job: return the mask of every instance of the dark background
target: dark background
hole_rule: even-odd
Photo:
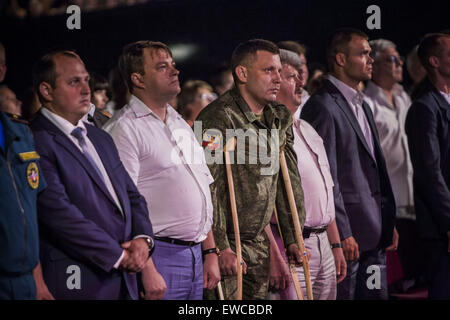
[[[109,70],[115,66],[122,47],[129,42],[145,39],[162,41],[172,48],[176,45],[195,44],[197,51],[188,59],[177,61],[182,82],[196,77],[208,81],[211,73],[221,61],[228,61],[234,48],[239,42],[253,38],[264,38],[275,42],[283,40],[297,40],[309,47],[308,61],[325,63],[325,49],[328,35],[338,27],[349,26],[361,29],[372,39],[383,37],[395,42],[401,55],[405,55],[417,43],[424,34],[450,28],[450,1],[381,1],[349,0],[336,1],[314,0],[170,0],[153,0],[146,4],[97,12],[81,13],[81,30],[68,30],[66,26],[67,14],[45,17],[16,20],[0,14],[0,41],[5,45],[8,70],[5,81],[19,96],[31,83],[31,69],[36,59],[44,53],[55,48],[75,49],[85,62],[88,70],[98,72],[106,76]],[[381,30],[368,30],[365,23],[370,15],[366,13],[367,7],[373,3],[381,7]]]

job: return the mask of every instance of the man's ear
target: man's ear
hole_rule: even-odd
[[[247,82],[248,78],[248,71],[246,67],[241,65],[238,65],[235,69],[235,73],[238,78],[240,82],[245,83]]]
[[[430,56],[428,60],[429,64],[434,68],[437,68],[438,67],[440,63],[439,62],[439,58],[435,56]]]
[[[142,75],[138,73],[135,72],[130,75],[130,77],[132,82],[135,87],[143,89],[144,88],[144,84],[142,79]]]
[[[340,52],[336,54],[335,59],[336,64],[341,67],[345,67],[344,66],[346,62],[346,57],[344,53]]]
[[[49,83],[45,82],[41,82],[38,87],[39,92],[43,98],[47,101],[53,101],[53,89],[51,85]]]

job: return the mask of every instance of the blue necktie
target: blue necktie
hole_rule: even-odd
[[[71,132],[71,135],[75,137],[78,141],[81,147],[82,151],[82,152],[87,159],[91,164],[98,174],[102,179],[104,182],[104,178],[100,170],[90,154],[89,153],[85,139],[82,133],[82,129],[83,128],[77,127]]]

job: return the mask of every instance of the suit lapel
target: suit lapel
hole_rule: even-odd
[[[366,116],[366,118],[369,124],[372,135],[373,138],[377,145],[381,145],[380,144],[379,138],[375,122],[374,121],[372,112],[370,108],[365,101],[363,101],[362,106],[363,109]]]
[[[335,87],[329,80],[327,84],[331,86],[331,94],[335,100],[337,104],[346,116],[351,125],[356,133],[360,141],[372,159],[373,157],[371,152],[368,146],[364,135],[362,131],[355,115],[351,108],[348,104],[344,97],[336,87]],[[367,118],[367,113],[366,116]]]
[[[98,175],[96,171],[88,160],[69,138],[46,118],[40,112],[37,117],[39,117],[39,120],[48,132],[53,135],[56,143],[61,146],[65,149],[81,164],[93,181],[111,202],[115,204],[115,203],[105,185],[102,178]]]
[[[443,117],[444,117],[443,121],[447,121],[447,125],[450,125],[450,106],[448,102],[436,88],[435,86],[430,83],[428,84],[430,85],[432,90],[431,91],[433,97],[438,105],[442,110]],[[449,152],[447,151],[450,150],[450,139],[447,139],[447,143],[445,152]]]
[[[93,127],[86,125],[87,135],[90,140],[94,146],[102,162],[106,172],[116,193],[118,199],[122,207],[122,211],[126,217],[125,207],[120,193],[115,187],[121,183],[115,181],[116,177],[112,174],[114,169],[109,160],[107,156],[107,152],[103,144],[98,142],[93,131]],[[116,206],[116,202],[110,197],[111,200]],[[107,195],[110,195],[109,191]]]

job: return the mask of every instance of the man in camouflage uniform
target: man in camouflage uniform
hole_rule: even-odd
[[[270,243],[265,228],[269,222],[276,204],[285,243],[291,256],[300,262],[300,255],[295,240],[292,221],[279,165],[279,151],[284,148],[301,223],[303,225],[305,216],[301,183],[297,168],[297,161],[293,149],[292,118],[288,109],[275,101],[280,85],[280,76],[281,66],[278,47],[269,41],[256,39],[240,44],[233,53],[231,64],[236,87],[227,92],[203,110],[196,119],[201,122],[203,130],[203,142],[208,164],[215,181],[211,186],[211,190],[214,212],[213,233],[220,253],[219,262],[223,279],[223,287],[225,299],[234,299],[236,292],[236,262],[234,233],[223,153],[223,147],[231,132],[237,136],[237,150],[230,154],[232,167],[243,259],[245,263],[243,267],[243,299],[266,299],[268,292]],[[270,163],[261,157],[268,154],[272,156]]]

